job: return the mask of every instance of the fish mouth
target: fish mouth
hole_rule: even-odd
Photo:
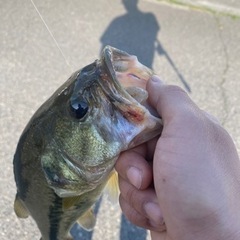
[[[111,75],[116,85],[122,86],[122,87],[126,88],[134,86],[134,87],[138,87],[144,89],[146,89],[146,85],[148,80],[152,77],[153,73],[150,69],[139,62],[136,56],[128,54],[128,53],[110,46],[106,46],[103,50],[102,54],[102,58],[103,62],[108,70],[110,75]]]
[[[136,56],[128,54],[127,52],[120,50],[110,46],[107,46],[103,49],[101,59],[101,63],[103,67],[107,71],[106,75],[110,76],[110,79],[108,79],[108,83],[104,83],[109,86],[107,86],[107,91],[109,95],[112,95],[112,98],[116,98],[116,91],[112,91],[113,88],[125,98],[131,101],[134,99],[135,100],[149,110],[150,113],[154,116],[159,117],[158,113],[150,105],[147,100],[148,96],[148,92],[146,90],[146,86],[148,81],[153,75],[153,71],[139,62]],[[114,87],[108,87],[113,83]]]

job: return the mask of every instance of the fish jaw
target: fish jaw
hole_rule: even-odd
[[[128,53],[110,46],[106,46],[103,50],[102,54],[102,58],[105,62],[106,65],[109,70],[110,74],[114,77],[113,78],[118,80],[122,87],[126,88],[134,86],[135,87],[139,87],[146,90],[146,86],[147,82],[151,77],[153,75],[153,71],[139,62],[136,56],[128,54]]]
[[[136,56],[132,56],[125,52],[107,45],[103,50],[101,60],[102,70],[102,76],[110,75],[110,78],[102,77],[102,84],[108,93],[114,95],[112,103],[117,111],[119,112],[118,117],[118,125],[117,123],[118,134],[122,137],[122,141],[124,146],[124,150],[131,148],[149,140],[160,134],[162,130],[162,121],[157,113],[150,105],[147,100],[148,96],[148,92],[146,90],[147,81],[153,76],[153,71],[139,62]],[[109,84],[113,84],[116,90],[117,91],[112,91],[112,87],[105,87]],[[107,74],[103,73],[104,69]],[[113,128],[111,132],[115,132]],[[107,84],[105,83],[107,78]]]
[[[139,104],[138,105],[134,104],[130,105],[116,104],[123,117],[121,120],[125,123],[119,124],[118,131],[122,133],[123,139],[127,142],[124,146],[126,150],[132,148],[150,140],[151,139],[161,134],[163,123],[162,125],[162,120],[154,116],[143,106]]]

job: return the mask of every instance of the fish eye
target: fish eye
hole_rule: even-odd
[[[81,119],[87,114],[88,110],[88,105],[86,101],[82,99],[76,98],[71,100],[70,101],[70,108],[72,113],[75,118],[80,119]]]

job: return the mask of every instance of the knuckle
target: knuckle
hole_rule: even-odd
[[[140,199],[137,199],[138,193],[139,190],[138,190],[126,181],[124,179],[120,178],[119,184],[120,192],[121,190],[121,195],[124,199],[130,206],[135,207],[138,201],[140,201]]]
[[[165,89],[163,90],[169,94],[182,94],[187,95],[187,92],[183,89],[180,87],[176,85],[165,85],[164,87]]]
[[[135,224],[139,221],[136,220],[139,218],[139,214],[134,210],[133,209],[129,209],[125,214],[128,220]]]
[[[126,218],[131,222],[136,225],[144,228],[148,228],[148,219],[137,212],[138,211],[132,210],[128,210],[125,214]]]
[[[126,192],[126,199],[128,202],[130,206],[135,206],[136,198],[138,190],[134,188],[128,188]]]
[[[126,201],[124,197],[121,194],[119,200],[120,206],[124,214],[128,220],[135,224],[136,224],[140,221],[138,220],[140,216],[140,215],[133,207],[129,205],[128,201]]]

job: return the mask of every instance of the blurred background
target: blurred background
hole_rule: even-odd
[[[0,56],[0,167],[0,189],[1,193],[0,204],[0,240],[35,240],[40,238],[40,234],[35,224],[31,218],[18,220],[13,211],[13,203],[16,191],[12,167],[13,157],[18,140],[26,124],[37,109],[72,73],[97,59],[102,48],[108,44],[137,55],[140,61],[153,69],[166,83],[178,85],[186,90],[199,106],[217,117],[232,136],[237,147],[240,151],[240,70],[240,2],[223,0],[205,1],[184,0],[174,1],[142,0],[117,0],[113,1],[101,0],[90,0],[86,1],[72,0],[66,1],[48,0],[34,0],[35,4],[56,40],[61,50],[57,46],[34,7],[31,0],[11,0],[0,2]],[[131,225],[122,215],[118,205],[113,207],[104,197],[97,205],[97,225],[93,232],[89,233],[76,226],[72,229],[72,233],[76,239],[119,239],[123,240],[131,239],[142,240],[149,239],[149,233],[142,229]]]

